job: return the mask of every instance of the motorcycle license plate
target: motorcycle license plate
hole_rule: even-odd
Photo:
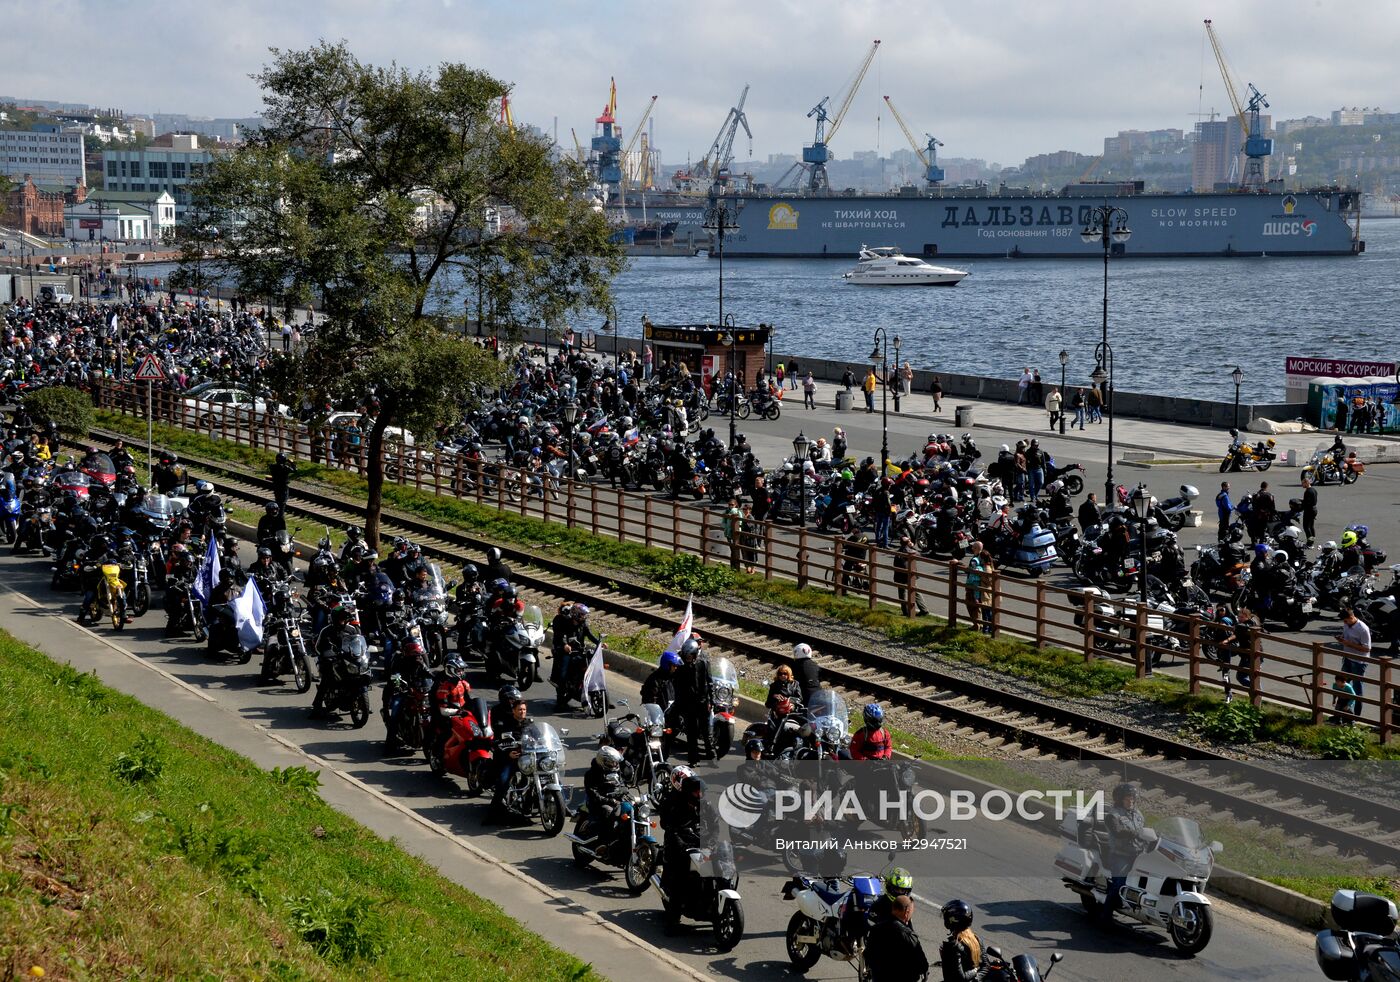
[[[1314,610],[1314,604],[1312,600],[1307,600],[1302,603],[1301,608],[1304,613],[1312,613]]]
[[[293,627],[288,631],[289,637],[294,638],[301,638],[301,633],[298,627]]]
[[[853,504],[848,504],[845,509],[848,514],[852,515],[856,514],[856,508]]]

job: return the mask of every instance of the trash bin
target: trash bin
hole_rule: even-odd
[[[851,409],[853,404],[853,392],[843,388],[836,391],[836,409],[840,411],[847,411]]]
[[[973,406],[965,405],[960,405],[955,407],[955,427],[960,429],[963,428],[969,428],[973,426]]]

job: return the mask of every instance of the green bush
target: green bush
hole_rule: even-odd
[[[1343,727],[1331,729],[1320,737],[1314,744],[1315,749],[1324,759],[1343,760],[1361,760],[1368,756],[1368,740],[1365,732],[1359,728]]]
[[[136,742],[130,750],[120,753],[113,762],[112,768],[114,775],[130,784],[153,782],[159,778],[164,768],[164,759],[159,743],[148,735],[143,734]]]
[[[1247,701],[1238,700],[1221,705],[1217,710],[1187,714],[1187,726],[1211,741],[1234,744],[1255,742],[1263,719],[1262,711]]]
[[[652,572],[652,580],[663,588],[677,592],[706,596],[719,594],[731,586],[735,579],[733,571],[727,567],[703,564],[699,557],[688,554],[677,554],[656,565]]]
[[[283,768],[273,768],[270,774],[276,782],[293,790],[297,790],[313,795],[318,793],[320,786],[319,771],[313,771],[300,765]]]
[[[23,402],[25,408],[36,421],[54,421],[61,432],[85,436],[94,426],[94,412],[89,396],[80,390],[64,386],[56,386],[43,389],[24,397]]]
[[[322,889],[313,894],[303,895],[288,901],[287,906],[294,930],[324,958],[331,962],[342,963],[354,960],[374,960],[383,949],[382,925],[374,914],[374,902],[363,896],[341,897]]]

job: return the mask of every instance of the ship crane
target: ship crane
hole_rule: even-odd
[[[813,144],[803,148],[801,165],[808,173],[808,190],[830,190],[826,167],[831,158],[829,146],[851,106],[863,80],[877,52],[881,42],[877,38],[857,70],[834,115],[827,111],[832,101],[830,96],[823,97],[817,105],[807,113],[808,118],[815,118],[815,135]]]
[[[627,144],[622,154],[622,159],[625,163],[626,168],[623,191],[627,190],[626,186],[632,182],[634,174],[643,169],[639,167],[633,167],[633,152],[651,114],[658,97],[654,94],[634,129],[633,135]]]
[[[733,145],[739,128],[742,127],[748,137],[751,156],[753,136],[743,109],[750,86],[746,83],[736,106],[732,107],[726,120],[705,158],[702,159],[700,173],[711,178],[714,184],[725,186],[729,181],[729,169],[733,159]]]
[[[914,151],[925,168],[925,181],[932,190],[945,179],[945,171],[937,165],[937,147],[944,145],[930,134],[925,134],[927,141],[925,146],[921,147],[904,119],[888,95],[883,98]]]
[[[1265,98],[1252,83],[1247,83],[1248,104],[1242,104],[1239,90],[1224,54],[1223,49],[1210,19],[1205,19],[1204,24],[1216,61],[1242,133],[1246,135],[1243,151],[1246,157],[1246,165],[1242,186],[1246,188],[1261,188],[1265,182],[1263,160],[1273,153],[1273,140],[1263,135],[1260,109],[1270,107]]]

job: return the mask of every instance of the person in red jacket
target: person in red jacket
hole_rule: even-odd
[[[462,710],[470,696],[470,686],[466,680],[467,669],[464,660],[455,652],[447,657],[442,671],[435,674],[431,698],[433,713],[433,735],[435,754],[440,760],[452,730],[452,718],[443,714],[444,709]]]
[[[891,735],[883,726],[884,716],[883,709],[877,704],[873,703],[865,706],[863,712],[865,726],[854,734],[848,747],[853,760],[883,760],[891,758],[893,752]]]

